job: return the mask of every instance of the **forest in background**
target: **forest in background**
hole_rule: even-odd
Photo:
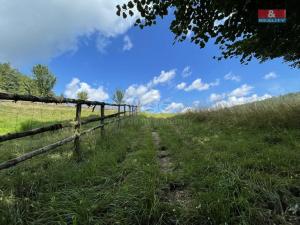
[[[53,89],[56,83],[56,76],[47,68],[49,67],[39,64],[35,65],[32,70],[32,75],[25,75],[8,63],[0,63],[0,92],[4,92],[21,94],[25,94],[39,96],[47,97],[51,96],[55,96]]]

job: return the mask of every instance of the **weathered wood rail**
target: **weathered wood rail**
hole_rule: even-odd
[[[34,157],[39,155],[44,154],[58,147],[70,142],[74,141],[74,152],[78,160],[80,159],[80,137],[93,131],[97,129],[101,128],[101,135],[104,135],[104,129],[105,125],[118,121],[118,127],[120,127],[120,119],[126,118],[130,116],[137,115],[137,106],[124,104],[114,104],[102,102],[94,101],[89,101],[65,98],[41,97],[27,95],[23,95],[4,93],[0,93],[0,100],[10,100],[15,102],[19,101],[34,102],[48,103],[63,104],[74,104],[76,108],[75,120],[73,121],[62,123],[58,123],[43,127],[29,130],[22,132],[10,133],[0,136],[0,143],[2,142],[39,134],[50,131],[60,130],[65,128],[74,127],[74,135],[71,136],[64,139],[51,144],[29,152],[23,155],[9,160],[5,162],[0,163],[0,170],[4,169],[9,168]],[[82,105],[93,106],[93,111],[96,106],[100,106],[100,113],[99,117],[94,117],[83,120],[81,120],[81,113]],[[100,124],[92,128],[82,131],[81,130],[81,126],[92,122],[97,122],[98,120]],[[117,113],[105,115],[105,106],[113,106],[117,107]],[[130,109],[127,112],[126,109]],[[123,108],[123,111],[120,110]]]

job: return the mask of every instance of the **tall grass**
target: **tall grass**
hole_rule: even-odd
[[[225,124],[240,125],[245,126],[251,128],[287,128],[300,128],[300,94],[288,94],[290,95],[282,96],[266,100],[249,104],[227,108],[210,109],[198,110],[195,112],[189,112],[183,115],[183,117],[193,119],[200,122],[209,121],[213,121],[214,123]]]
[[[266,225],[277,224],[290,225],[299,224],[300,206],[300,123],[299,112],[300,102],[299,95],[290,95],[252,104],[217,110],[201,110],[177,116],[157,118],[148,115],[123,121],[120,129],[114,126],[107,127],[104,138],[100,136],[100,130],[80,139],[83,161],[79,163],[73,159],[73,146],[69,144],[61,147],[49,154],[37,157],[8,170],[0,171],[0,224],[44,224],[85,225],[89,224],[188,225],[240,224],[247,225]],[[29,150],[69,135],[68,130],[40,135],[0,144],[0,161],[20,155]],[[153,143],[151,133],[154,129],[159,134],[162,146],[169,154],[174,170],[169,174],[162,173],[158,164],[157,151]],[[176,192],[169,187],[173,184],[181,184],[181,192]],[[169,198],[172,191],[175,196],[173,200]],[[176,194],[180,194],[180,201],[176,201]]]
[[[165,125],[159,127],[162,138],[162,142],[171,151],[176,164],[176,169],[171,179],[180,180],[185,183],[187,191],[193,196],[190,203],[191,207],[186,211],[183,207],[179,208],[180,216],[180,224],[204,224],[299,224],[300,212],[299,204],[300,200],[300,115],[300,95],[296,94],[231,108],[211,110],[201,110],[178,116],[167,121],[161,120]]]
[[[124,224],[148,224],[152,221],[159,221],[159,215],[157,209],[155,193],[159,183],[158,168],[156,164],[150,132],[146,129],[131,124],[123,120],[121,130],[114,126],[106,128],[105,137],[100,138],[98,130],[82,139],[81,148],[84,160],[79,164],[72,158],[72,145],[67,145],[59,148],[53,153],[35,158],[14,168],[0,172],[0,224]],[[10,149],[2,149],[6,153]],[[138,138],[136,132],[141,134]]]

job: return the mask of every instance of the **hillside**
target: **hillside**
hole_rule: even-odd
[[[107,129],[105,137],[100,137],[98,130],[83,139],[82,146],[84,160],[78,164],[72,157],[72,145],[68,144],[47,155],[32,159],[11,169],[0,171],[0,224],[169,224],[251,224],[255,225],[268,224],[300,224],[300,93],[226,109],[212,110],[203,110],[162,118],[141,115],[123,120],[120,129],[113,125]],[[65,132],[25,138],[14,142],[5,142],[0,144],[0,157],[1,161],[13,156],[17,156],[45,142],[53,141]],[[27,113],[16,113],[21,117]]]

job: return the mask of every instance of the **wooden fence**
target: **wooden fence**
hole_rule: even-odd
[[[112,104],[103,102],[93,101],[87,101],[74,99],[64,98],[40,97],[25,95],[12,94],[4,93],[0,93],[0,100],[11,100],[15,102],[20,101],[50,103],[63,104],[61,103],[73,104],[76,106],[76,110],[75,121],[55,124],[39,128],[29,130],[22,132],[10,133],[0,136],[0,143],[6,141],[15,139],[34,135],[43,133],[49,131],[53,131],[58,130],[69,127],[74,127],[74,134],[71,136],[64,139],[38,149],[34,150],[23,155],[12,159],[2,163],[0,163],[0,170],[4,169],[9,168],[34,157],[48,152],[53,149],[63,145],[70,142],[74,142],[74,152],[79,160],[80,158],[80,137],[93,131],[97,129],[101,128],[101,135],[104,135],[104,128],[106,124],[117,122],[120,126],[120,120],[129,116],[137,115],[137,106],[124,104]],[[100,106],[100,116],[81,120],[81,113],[82,105],[93,106],[93,111],[96,106]],[[81,130],[81,125],[82,125],[97,121],[101,122],[100,124],[92,128],[82,131]],[[105,115],[105,106],[112,106],[117,107],[117,113],[109,115]]]

